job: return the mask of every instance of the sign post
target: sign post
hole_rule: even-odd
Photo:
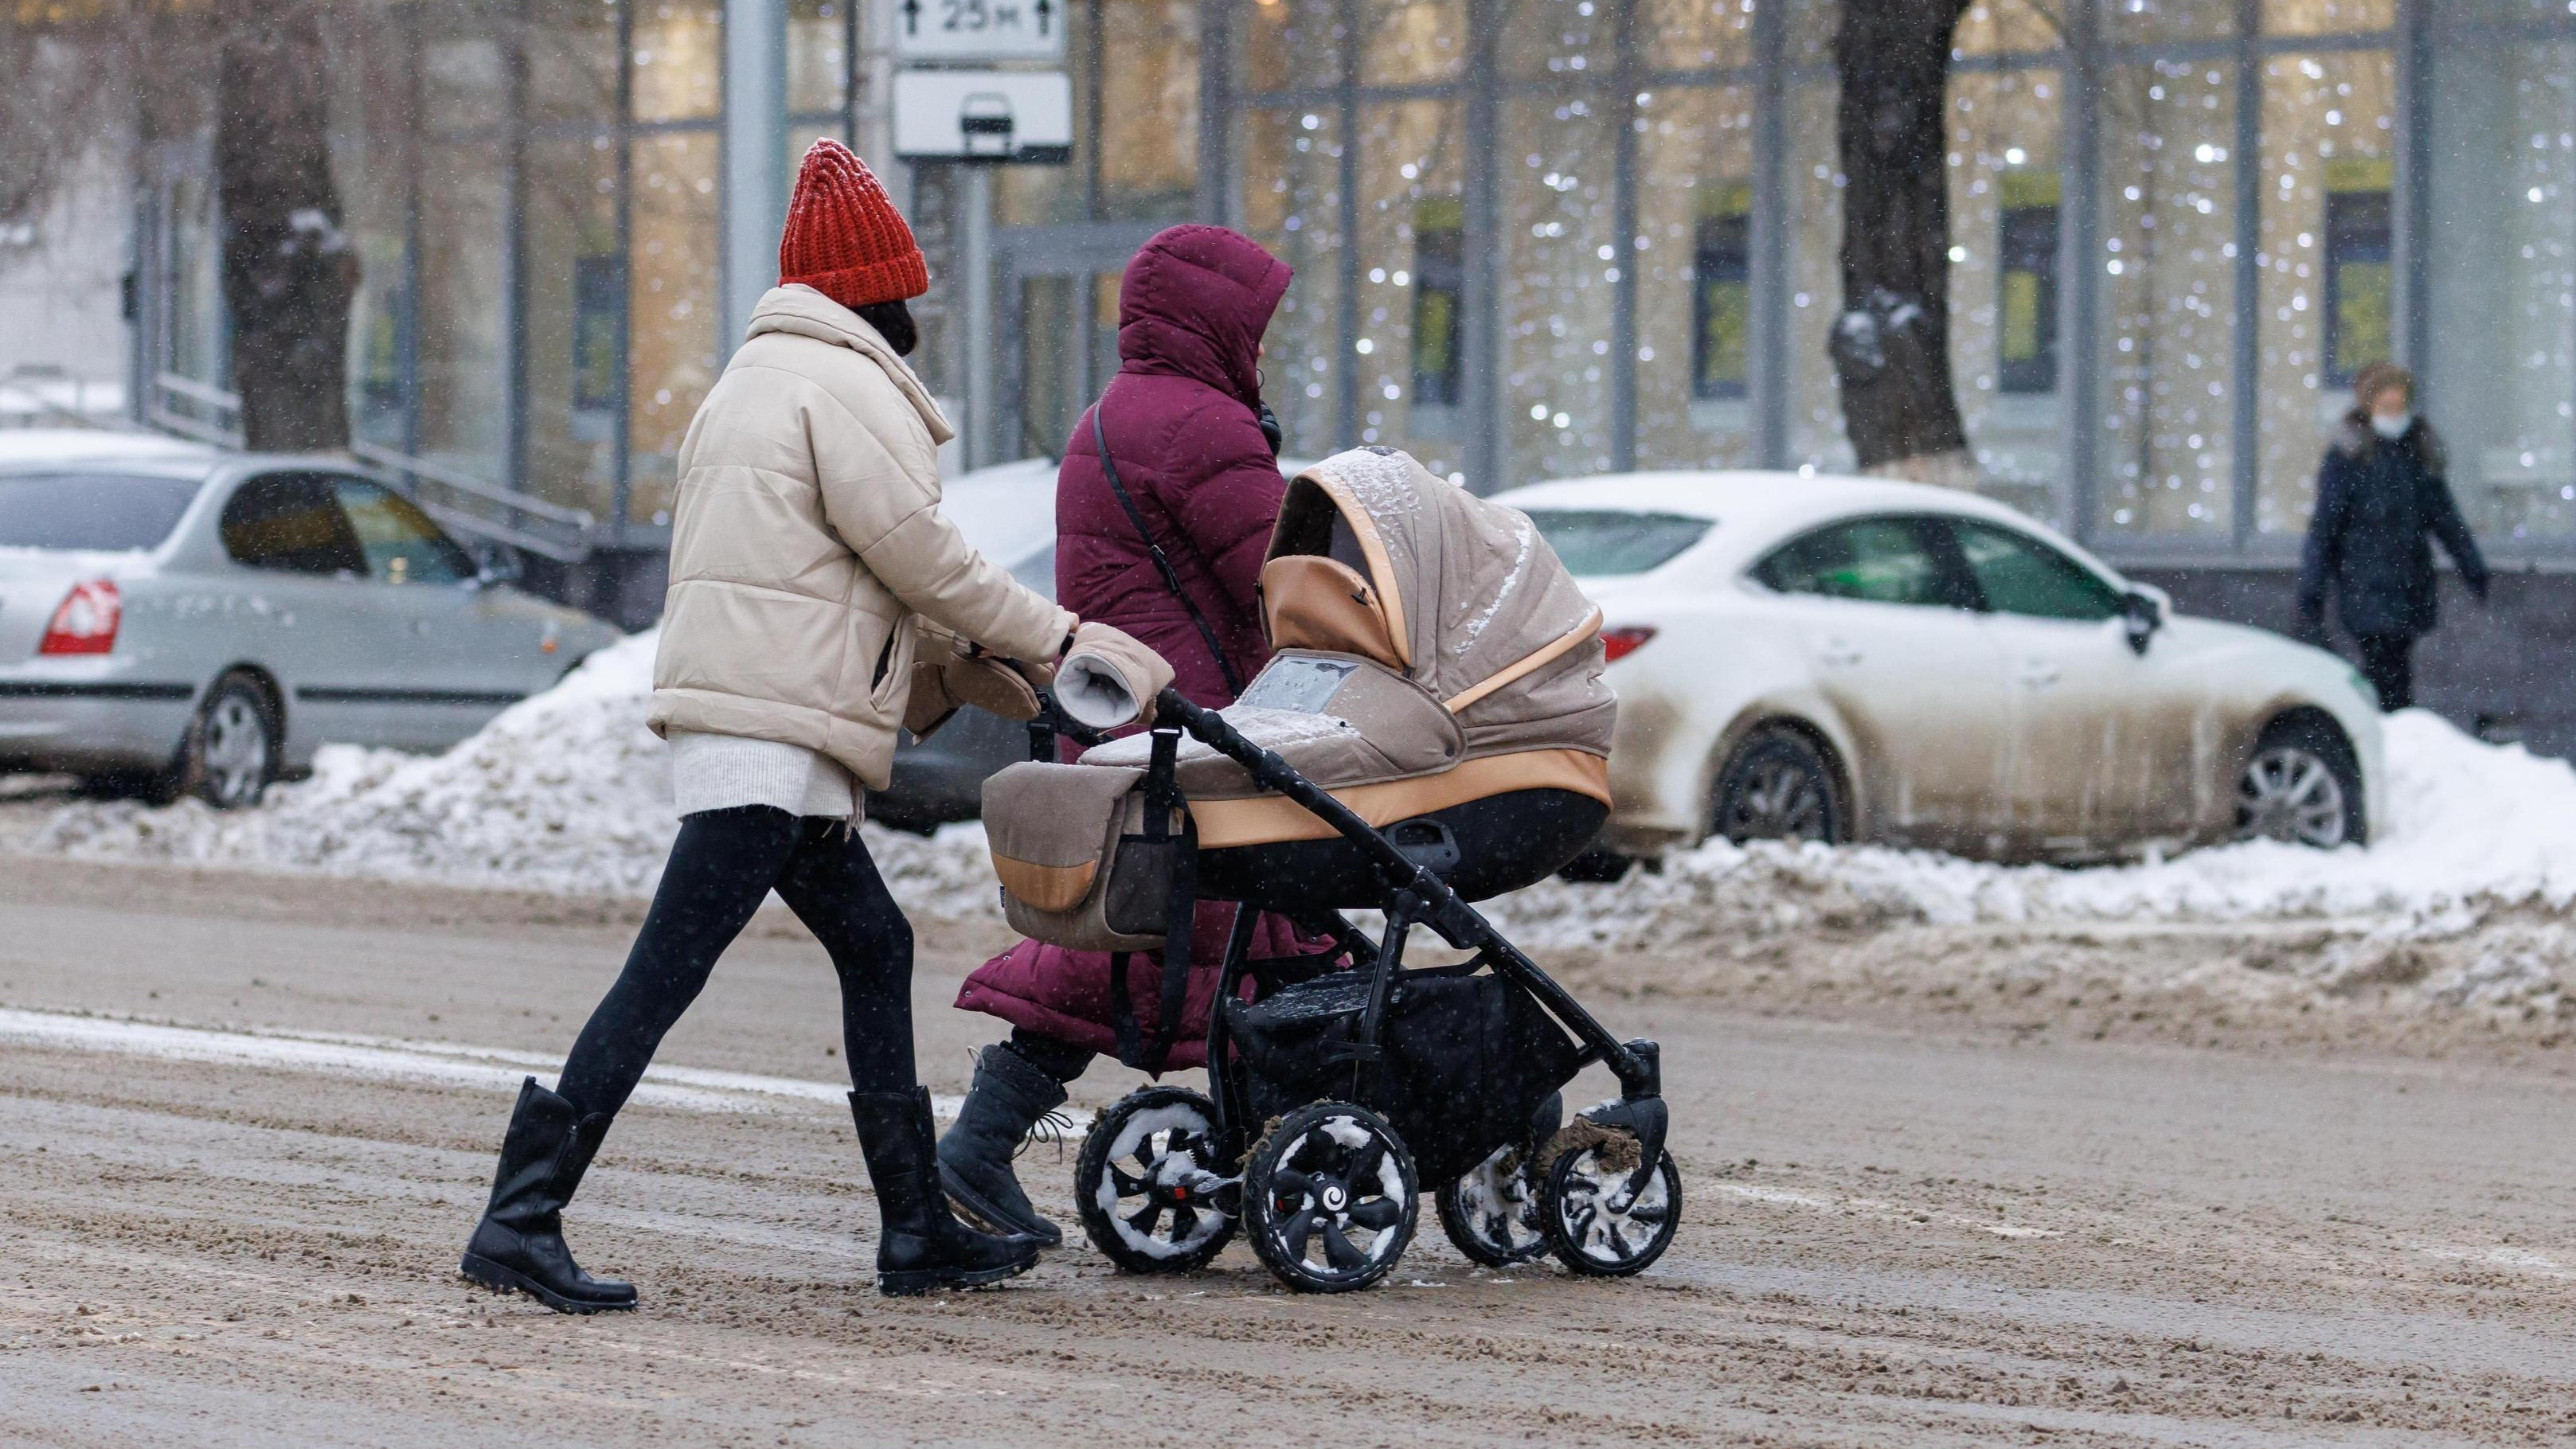
[[[965,462],[969,469],[989,462],[996,321],[992,274],[993,164],[1065,164],[1071,157],[1074,135],[1071,87],[1064,69],[1067,0],[893,0],[890,19],[894,33],[893,139],[895,154],[907,161],[964,163],[964,193],[959,220],[964,320]]]

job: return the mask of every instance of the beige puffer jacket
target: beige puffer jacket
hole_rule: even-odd
[[[747,338],[693,419],[681,448],[670,572],[649,721],[656,733],[683,730],[786,742],[828,754],[872,790],[885,788],[923,619],[1009,657],[1051,662],[1077,620],[979,554],[941,514],[936,448],[954,433],[916,377],[864,319],[806,286],[770,290],[755,309]]]

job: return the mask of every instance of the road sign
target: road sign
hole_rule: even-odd
[[[1062,164],[1070,160],[1073,137],[1071,85],[1063,72],[972,70],[904,70],[896,73],[893,96],[895,151],[901,159]]]
[[[1063,61],[1066,0],[897,0],[895,57],[900,61],[988,62],[1010,60]]]

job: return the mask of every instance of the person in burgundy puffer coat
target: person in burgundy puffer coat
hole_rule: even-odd
[[[1220,226],[1183,224],[1158,233],[1132,258],[1123,280],[1118,337],[1121,367],[1098,402],[1075,425],[1058,474],[1057,598],[1082,618],[1114,624],[1156,650],[1173,666],[1177,690],[1202,707],[1226,706],[1269,658],[1256,585],[1286,486],[1277,463],[1278,427],[1259,397],[1261,338],[1291,279],[1291,269],[1247,237]],[[1065,1088],[1100,1052],[1113,1050],[1111,957],[1025,940],[969,977],[956,1005],[1003,1018],[1013,1034],[981,1052],[970,1096],[938,1149],[943,1184],[956,1206],[995,1227],[1060,1245],[1062,1231],[1034,1210],[1012,1171],[1012,1157],[1036,1122],[1065,1101]],[[1203,1066],[1205,1026],[1234,906],[1203,903],[1194,936],[1200,948],[1168,1067]],[[1100,462],[1093,411],[1122,485],[1216,642],[1216,650],[1162,575]],[[1161,973],[1156,957],[1132,956],[1128,989],[1143,1031],[1155,1028]],[[1302,947],[1287,922],[1265,917],[1254,937],[1255,957],[1290,955]]]

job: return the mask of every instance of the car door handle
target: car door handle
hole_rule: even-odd
[[[2020,675],[2021,682],[2034,689],[2050,688],[2059,682],[2061,675],[2059,667],[2046,661],[2034,660],[2025,663]]]
[[[1819,657],[1824,664],[1831,667],[1847,667],[1860,663],[1864,657],[1862,651],[1847,640],[1838,637],[1825,640],[1819,648]]]

